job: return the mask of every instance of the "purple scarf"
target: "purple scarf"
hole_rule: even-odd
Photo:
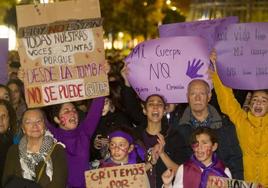
[[[207,167],[204,164],[197,160],[195,156],[193,154],[191,157],[191,161],[198,166],[203,169],[203,171],[201,175],[201,181],[199,187],[200,188],[206,188],[207,181],[208,179],[209,173],[213,173],[214,174],[217,176],[222,177],[228,177],[224,172],[224,171],[215,167],[218,161],[216,154],[217,153],[213,153],[212,160],[212,164]]]

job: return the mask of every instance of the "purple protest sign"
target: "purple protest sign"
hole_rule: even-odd
[[[141,43],[135,47],[128,57],[125,60],[129,69],[128,80],[141,99],[144,100],[152,94],[159,94],[165,96],[168,103],[183,103],[188,101],[186,96],[188,83],[193,79],[203,79],[207,81],[207,74],[206,74],[209,64],[207,42],[203,39],[199,37],[168,37],[148,41]]]
[[[217,68],[221,79],[224,84],[232,88],[239,89],[250,90],[267,89],[268,87],[268,23],[244,23],[240,24],[232,24],[226,27],[222,27],[217,29],[217,39],[215,45],[216,50],[217,54]]]
[[[199,36],[207,40],[208,42],[209,50],[213,47],[215,39],[215,28],[221,25],[226,26],[230,24],[237,23],[239,18],[235,17],[226,17],[228,18],[209,20],[198,21],[192,22],[186,22],[169,24],[161,25],[159,28],[159,32],[161,39],[162,37],[183,36]]]
[[[1,72],[0,77],[0,83],[5,85],[8,80],[7,64],[8,60],[8,38],[0,38],[0,68]]]

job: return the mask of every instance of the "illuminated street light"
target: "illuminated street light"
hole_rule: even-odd
[[[177,7],[173,6],[172,5],[171,10],[176,11],[177,9]]]
[[[123,32],[119,32],[118,35],[119,38],[123,38],[124,34]]]
[[[171,0],[166,0],[166,4],[169,5],[171,4]]]
[[[16,34],[14,30],[4,25],[0,25],[0,38],[8,38],[9,40],[9,50],[12,50],[16,49]]]

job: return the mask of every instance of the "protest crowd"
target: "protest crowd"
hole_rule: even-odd
[[[49,74],[53,81],[53,73],[32,73],[36,77],[29,78],[30,74],[22,64],[22,59],[16,51],[10,52],[8,63],[9,67],[8,82],[0,85],[0,188],[23,187],[66,188],[82,188],[89,187],[90,182],[85,174],[88,170],[91,174],[92,181],[104,181],[106,177],[119,176],[125,177],[131,175],[144,174],[147,180],[142,187],[161,188],[179,187],[190,188],[207,188],[210,176],[214,176],[256,183],[260,187],[268,187],[268,88],[252,90],[233,89],[225,85],[218,69],[218,61],[223,55],[218,53],[217,49],[211,48],[207,54],[208,64],[207,71],[208,79],[212,84],[198,76],[196,72],[187,74],[192,78],[185,87],[186,102],[170,103],[165,93],[151,92],[144,98],[139,95],[143,91],[133,87],[133,80],[144,74],[140,68],[139,75],[133,75],[132,68],[123,57],[116,53],[105,57],[105,62],[101,67],[95,66],[95,73],[102,72],[107,76],[109,95],[96,96],[89,99],[79,98],[82,94],[80,86],[70,87],[60,91],[65,95],[76,99],[57,102],[51,90],[42,90],[44,99],[50,105],[28,106],[29,94],[24,82],[37,82],[38,75]],[[97,173],[98,169],[140,164],[145,165],[128,170],[113,170],[110,174],[106,171]],[[110,187],[132,187],[127,180],[123,180],[119,183],[111,180]],[[76,67],[81,77],[93,76],[82,71],[82,66]],[[168,55],[173,59],[182,52],[178,51],[172,55],[163,51],[161,56]],[[89,92],[99,92],[100,88],[90,85]],[[193,60],[196,66],[202,66],[201,62]],[[137,56],[137,49],[130,56]],[[88,33],[84,32],[83,37],[87,38]],[[67,70],[64,77],[68,77]],[[90,46],[84,51],[89,50]]]

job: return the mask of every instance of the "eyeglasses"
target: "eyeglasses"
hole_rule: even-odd
[[[34,121],[30,120],[25,120],[23,124],[27,126],[40,125],[44,123],[44,119],[38,119]]]

